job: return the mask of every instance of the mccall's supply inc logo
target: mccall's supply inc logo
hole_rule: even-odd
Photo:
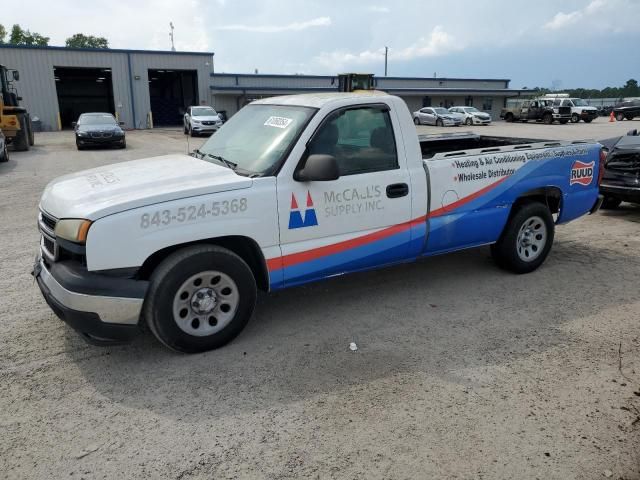
[[[298,203],[294,194],[292,192],[291,207],[288,229],[293,229],[316,226],[318,225],[318,221],[310,192],[307,192],[306,207],[303,213],[299,207]]]
[[[589,163],[585,163],[577,160],[573,164],[571,170],[570,185],[579,184],[584,186],[588,186],[592,183],[594,174],[594,170],[595,160]]]

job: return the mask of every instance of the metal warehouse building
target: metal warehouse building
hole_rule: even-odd
[[[184,107],[195,104],[207,104],[210,99],[209,86],[213,63],[213,53],[172,52],[109,49],[105,50],[56,47],[29,47],[0,45],[0,64],[20,71],[20,79],[16,84],[19,95],[23,97],[22,103],[32,115],[40,119],[43,130],[54,130],[67,127],[84,111],[109,111],[115,113],[128,128],[148,128],[154,125],[175,125],[180,123]]]
[[[491,114],[494,119],[499,117],[500,110],[506,105],[506,99],[532,93],[527,90],[509,89],[510,80],[506,79],[421,78],[401,77],[374,77],[375,88],[403,98],[411,111],[430,106],[447,108],[456,105],[472,106]],[[218,110],[226,111],[230,116],[246,104],[256,99],[277,95],[331,91],[336,91],[338,86],[337,76],[238,74],[211,74],[212,106]]]
[[[69,127],[81,113],[89,111],[111,111],[129,128],[147,128],[179,125],[186,106],[209,104],[230,116],[255,99],[278,95],[327,91],[338,91],[338,76],[245,74],[213,73],[213,53],[103,49],[80,49],[74,48],[0,45],[0,64],[20,71],[20,79],[15,86],[32,116],[40,118],[42,130],[56,130]],[[428,106],[470,105],[491,114],[496,119],[507,98],[530,95],[531,91],[510,89],[508,79],[419,78],[400,77],[375,77],[375,87],[403,98],[411,111]]]

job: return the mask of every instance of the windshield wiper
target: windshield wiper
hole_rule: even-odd
[[[200,158],[208,157],[218,161],[222,163],[229,168],[233,170],[236,170],[237,166],[237,164],[228,160],[220,155],[216,155],[209,153],[202,152],[201,150],[197,149],[196,148],[193,152],[198,155],[200,155]]]

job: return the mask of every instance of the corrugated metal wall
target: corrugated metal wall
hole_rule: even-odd
[[[58,104],[54,73],[54,66],[66,67],[111,68],[112,74],[114,104],[121,121],[124,121],[127,128],[147,128],[147,115],[150,109],[148,78],[148,69],[197,70],[199,103],[208,103],[209,97],[210,74],[212,70],[212,58],[210,54],[164,53],[129,51],[94,51],[57,48],[21,48],[0,46],[0,63],[9,68],[20,70],[20,79],[15,85],[19,95],[23,97],[22,104],[27,107],[32,115],[40,118],[44,130],[58,130]],[[129,70],[129,59],[131,66],[131,76]]]

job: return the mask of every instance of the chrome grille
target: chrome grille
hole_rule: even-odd
[[[38,224],[41,235],[41,250],[43,255],[49,260],[53,262],[57,260],[58,254],[58,249],[55,234],[55,227],[57,222],[56,218],[46,213],[41,211],[39,215]]]
[[[91,132],[90,136],[93,138],[109,138],[113,136],[112,132]]]

